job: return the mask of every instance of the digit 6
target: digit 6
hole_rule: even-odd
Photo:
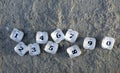
[[[56,35],[57,38],[60,38],[61,36],[58,32]]]

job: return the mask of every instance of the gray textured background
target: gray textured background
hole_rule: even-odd
[[[120,0],[0,0],[0,73],[120,73]],[[72,59],[70,59],[66,52],[66,48],[72,45],[74,45],[65,41],[61,41],[59,49],[56,55],[52,55],[45,52],[44,51],[43,49],[45,45],[41,45],[40,44],[42,53],[38,56],[31,57],[28,54],[23,57],[18,56],[14,51],[14,49],[13,49],[17,43],[13,41],[8,37],[13,29],[13,28],[17,28],[21,30],[25,33],[25,36],[23,40],[26,44],[33,43],[35,42],[35,35],[37,31],[46,31],[50,33],[57,28],[61,28],[65,34],[66,30],[67,32],[67,29],[71,28],[78,31],[79,33],[79,37],[75,44],[79,45],[82,51],[82,55],[76,58]],[[116,41],[114,47],[112,51],[107,50],[103,50],[100,45],[101,41],[104,36],[110,36],[116,38]],[[83,40],[86,36],[96,37],[97,41],[97,45],[95,50],[91,51],[87,50],[84,50],[82,46]],[[49,40],[53,40],[50,37]]]

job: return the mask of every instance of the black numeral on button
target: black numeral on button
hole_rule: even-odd
[[[112,42],[108,41],[105,43],[109,46],[112,44],[110,43]]]
[[[88,44],[91,45],[92,45],[92,41],[88,41]]]
[[[74,35],[75,34],[70,34],[70,38],[72,38]]]
[[[16,39],[18,35],[18,34],[16,32],[15,37]]]
[[[42,36],[39,38],[42,40],[44,40],[44,37]]]
[[[36,52],[36,50],[33,46],[32,51],[32,52]]]
[[[61,36],[58,32],[56,35],[57,38],[60,38]]]
[[[77,53],[77,50],[73,50],[72,53],[75,54]]]
[[[23,47],[19,46],[21,47],[18,49],[21,53],[23,49]]]
[[[49,50],[53,50],[53,46],[50,46]]]

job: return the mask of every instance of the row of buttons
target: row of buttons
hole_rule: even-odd
[[[17,42],[18,42],[18,43],[14,49],[16,53],[20,55],[20,56],[24,56],[28,51],[31,56],[39,55],[40,53],[40,48],[39,44],[46,44],[45,48],[43,49],[47,52],[52,54],[56,54],[57,51],[59,46],[58,43],[59,43],[63,40],[66,39],[64,40],[71,42],[69,43],[74,43],[76,41],[79,34],[78,32],[71,29],[68,29],[68,30],[64,36],[64,34],[61,29],[57,29],[51,33],[51,38],[52,36],[53,41],[48,41],[48,34],[49,33],[45,32],[38,31],[36,35],[36,43],[32,44],[30,44],[27,46],[22,42],[20,41],[23,39],[24,35],[25,34],[21,31],[15,28],[14,28],[10,36],[11,39]],[[87,37],[84,39],[83,46],[86,49],[92,50],[95,49],[96,43],[96,39],[91,37]],[[115,39],[111,37],[107,37],[103,38],[101,46],[102,46],[102,48],[111,50],[112,49],[115,42]],[[80,49],[77,45],[74,45],[68,48],[67,49],[67,53],[69,54],[70,58],[73,58],[79,56],[81,54],[81,50]]]

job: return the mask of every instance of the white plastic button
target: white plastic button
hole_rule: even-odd
[[[51,36],[53,40],[57,43],[60,43],[63,39],[64,41],[64,35],[61,29],[56,29],[55,31],[51,33]]]
[[[75,42],[78,36],[78,32],[71,29],[68,29],[67,33],[66,31],[65,39],[70,42],[73,43]]]
[[[42,44],[46,44],[48,40],[48,33],[46,32],[39,32],[41,31],[37,32],[36,37],[36,42]]]
[[[11,39],[17,42],[19,42],[23,39],[24,33],[21,31],[15,28],[14,28],[10,36]]]
[[[44,50],[49,53],[53,54],[57,54],[56,53],[58,49],[58,44],[51,41],[47,41],[49,42],[47,43]]]
[[[95,38],[87,37],[84,39],[83,47],[86,49],[92,50],[95,49],[96,43],[96,39]]]
[[[103,49],[113,50],[111,49],[113,48],[115,41],[115,39],[111,37],[105,37],[104,39],[103,37],[102,44],[101,45]]]
[[[70,58],[73,58],[79,56],[81,53],[81,51],[77,45],[74,45],[68,48],[67,49],[67,53],[69,54]]]
[[[29,55],[33,56],[41,54],[40,53],[40,49],[39,44],[35,43],[33,44],[29,44],[28,47],[29,51]]]
[[[19,42],[14,49],[17,54],[21,56],[23,56],[27,53],[25,52],[28,52],[28,48],[27,47],[23,42]]]

